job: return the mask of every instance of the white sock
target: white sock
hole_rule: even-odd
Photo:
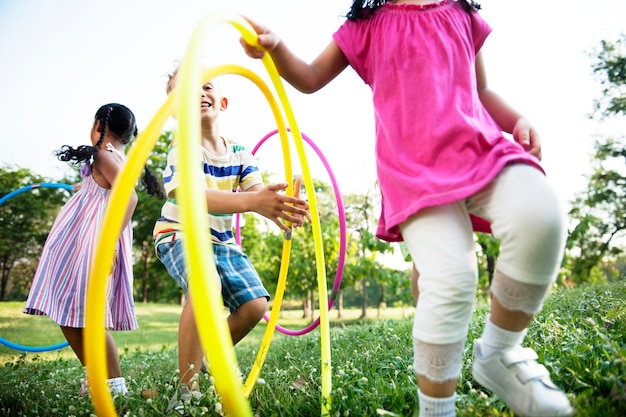
[[[124,377],[115,377],[117,378],[112,378],[107,380],[108,385],[109,389],[112,394],[118,394],[125,395],[129,392],[128,391],[126,386]]]
[[[419,408],[419,417],[456,417],[455,404],[457,395],[455,392],[452,397],[438,398],[430,397],[424,394],[418,388]]]
[[[483,357],[488,357],[495,353],[521,344],[527,332],[527,329],[517,332],[503,329],[493,323],[490,315],[488,315],[483,333],[481,337],[481,348],[480,352]]]

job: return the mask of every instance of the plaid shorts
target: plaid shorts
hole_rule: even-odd
[[[269,301],[270,297],[253,265],[246,254],[237,249],[224,245],[213,244],[216,268],[221,280],[223,301],[225,306],[233,312],[240,306],[247,302],[257,298],[264,297]],[[169,273],[186,293],[188,292],[188,275],[186,271],[182,239],[158,244],[156,248],[157,256],[164,265]]]

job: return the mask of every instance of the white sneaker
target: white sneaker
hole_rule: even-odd
[[[481,353],[481,339],[477,339],[474,345],[474,361],[472,370],[473,378],[483,386],[491,391],[504,401],[517,417],[565,417],[573,415],[573,410],[565,394],[551,381],[548,370],[542,365],[537,362],[538,356],[534,350],[517,346],[505,351],[495,353],[485,358]]]
[[[193,399],[197,400],[201,398],[202,394],[198,391],[191,391],[185,386],[181,386],[179,390],[178,395],[176,393],[171,400],[166,410],[166,414],[169,415],[173,413],[177,413],[183,415],[185,411],[185,404],[189,404]]]
[[[201,370],[206,373],[210,373],[210,366],[206,358],[203,355],[202,362]]]

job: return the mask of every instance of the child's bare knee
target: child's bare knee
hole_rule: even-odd
[[[245,303],[238,309],[240,313],[246,321],[251,322],[258,322],[263,317],[267,310],[268,304],[266,297],[260,297],[249,301]]]

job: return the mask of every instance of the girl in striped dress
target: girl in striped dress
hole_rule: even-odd
[[[97,111],[90,135],[92,146],[82,145],[75,149],[66,145],[54,153],[61,160],[76,165],[83,164],[81,169],[82,183],[77,186],[78,190],[61,209],[46,240],[23,313],[35,315],[47,315],[59,325],[65,337],[80,361],[85,367],[85,353],[84,336],[87,282],[96,250],[101,225],[112,185],[125,162],[124,148],[137,134],[135,117],[131,110],[121,104],[111,103],[103,106]],[[107,287],[106,298],[105,327],[109,330],[133,330],[137,328],[133,299],[132,246],[132,233],[131,218],[137,203],[137,194],[133,191],[126,211],[122,229],[116,247],[116,252]],[[108,331],[106,337],[106,350],[109,388],[113,394],[125,394],[127,389],[121,372],[116,344]],[[143,182],[150,194],[160,196],[159,181],[146,169]]]

